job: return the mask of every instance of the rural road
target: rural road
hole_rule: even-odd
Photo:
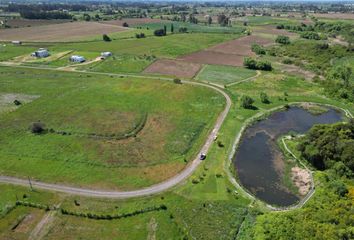
[[[175,176],[163,182],[146,188],[129,191],[107,191],[96,189],[89,189],[77,187],[72,187],[60,184],[54,184],[37,181],[31,181],[32,186],[35,188],[44,190],[61,192],[71,194],[91,197],[112,198],[130,198],[150,195],[162,192],[169,189],[185,180],[194,172],[202,161],[198,158],[201,153],[207,153],[214,141],[214,137],[216,136],[230,109],[232,102],[229,96],[222,90],[214,86],[202,83],[187,81],[182,81],[183,84],[199,85],[200,86],[207,87],[222,94],[226,101],[225,107],[219,115],[215,124],[206,141],[195,158],[188,166]],[[173,81],[173,78],[163,78],[139,75],[119,74],[102,73],[81,71],[72,70],[72,72],[91,74],[114,76],[136,77],[140,78]],[[27,179],[5,176],[0,176],[0,182],[10,184],[25,186],[29,186],[29,182]],[[29,68],[56,71],[64,71],[59,69],[52,69],[37,67],[33,67],[12,65],[0,64],[0,66],[8,66],[22,68]]]

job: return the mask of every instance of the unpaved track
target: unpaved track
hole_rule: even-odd
[[[159,193],[169,189],[182,182],[192,174],[202,162],[199,158],[200,153],[207,153],[215,138],[230,109],[232,102],[229,96],[222,90],[214,86],[202,83],[187,81],[182,81],[183,84],[188,84],[206,87],[218,92],[225,97],[226,103],[224,110],[219,115],[213,128],[208,136],[206,141],[196,157],[188,166],[175,176],[163,182],[146,188],[130,191],[108,191],[96,189],[91,189],[76,187],[72,187],[61,184],[54,184],[37,181],[31,181],[32,186],[35,188],[44,190],[61,192],[76,195],[80,195],[89,197],[112,198],[118,199],[145,196]],[[148,76],[121,74],[114,74],[82,71],[72,70],[72,72],[101,75],[116,76],[133,77],[149,79],[154,79],[168,81],[173,81],[173,78],[163,78]],[[10,184],[25,186],[29,186],[29,182],[27,179],[5,176],[0,176],[0,182]],[[42,69],[50,71],[64,71],[59,69],[52,69],[36,67],[10,65],[12,67],[21,68]],[[0,63],[0,66],[10,66]]]

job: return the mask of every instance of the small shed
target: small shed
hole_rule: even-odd
[[[10,42],[15,45],[21,45],[23,43],[20,41],[16,41],[18,40]]]
[[[44,58],[50,56],[50,54],[48,50],[43,48],[41,48],[31,54],[31,56],[39,58]]]
[[[83,56],[75,55],[72,56],[68,59],[72,62],[74,62],[81,63],[86,61],[86,60]]]

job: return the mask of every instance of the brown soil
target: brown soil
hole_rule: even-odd
[[[35,27],[12,29],[0,29],[0,40],[5,41],[10,41],[14,40],[27,41],[52,42],[71,41],[77,39],[83,38],[89,36],[122,31],[127,29],[119,26],[115,26],[111,24],[106,24],[94,22],[70,22],[66,23],[56,24],[55,27],[52,25],[39,26]]]
[[[295,75],[304,77],[305,79],[310,81],[311,80],[316,76],[316,74],[310,71],[305,70],[299,67],[300,66],[293,65],[281,64],[281,71],[284,72]]]
[[[198,71],[199,71],[201,66],[198,64],[194,63],[190,63],[182,61],[175,60],[171,60],[163,59],[165,60],[160,60],[156,61],[144,70],[144,73],[152,73],[166,75],[170,75],[183,78],[191,78],[195,76]]]
[[[349,19],[354,20],[354,14],[352,13],[326,13],[328,14],[324,13],[317,13],[312,15],[316,16],[314,17],[321,18],[338,19]]]
[[[307,194],[311,187],[311,178],[310,174],[307,170],[297,167],[293,167],[291,170],[292,179],[294,183],[299,189],[300,196],[301,195],[305,195]]]
[[[237,39],[225,42],[201,51],[186,55],[178,58],[185,61],[206,64],[230,65],[231,66],[242,66],[244,57],[249,56],[256,56],[251,50],[251,44],[256,43],[262,45],[267,45],[273,43],[272,39],[268,39],[257,36],[251,35],[252,36],[247,36]]]
[[[8,19],[6,23],[6,25],[10,26],[11,28],[15,28],[30,27],[48,25],[64,23],[69,22],[71,21],[69,20],[54,19],[50,20],[38,20],[20,19]]]
[[[265,26],[254,28],[253,31],[255,33],[271,34],[274,35],[282,35],[291,37],[293,36],[297,36],[297,34],[295,33],[290,32],[283,29],[276,29],[276,26],[272,25],[265,25]]]
[[[160,22],[164,20],[159,19],[143,18],[125,18],[127,19],[117,20],[104,21],[98,22],[104,24],[109,24],[117,26],[122,26],[125,21],[128,25],[129,26],[137,24],[152,23]]]

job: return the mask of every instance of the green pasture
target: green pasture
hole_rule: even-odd
[[[165,25],[166,26],[168,35],[170,32],[171,34],[171,25],[173,25],[174,29],[174,33],[178,33],[179,29],[183,27],[187,28],[188,32],[203,33],[220,33],[218,34],[226,33],[239,34],[243,32],[245,28],[239,27],[223,27],[219,25],[213,24],[209,26],[210,25],[202,24],[195,24],[184,22],[159,22],[157,23],[149,23],[133,25],[132,27],[134,27],[140,29],[145,29],[152,30],[163,29]]]
[[[155,58],[151,56],[140,56],[125,54],[119,54],[108,58],[102,61],[97,62],[87,65],[79,67],[78,69],[98,72],[115,73],[138,73],[142,71],[153,62]]]
[[[195,33],[191,34],[175,34],[162,37],[150,37],[139,39],[122,39],[109,42],[100,41],[93,44],[89,42],[59,44],[52,47],[55,50],[64,50],[71,49],[77,51],[85,51],[98,52],[111,51],[114,55],[124,54],[139,55],[137,56],[146,55],[153,55],[157,57],[163,57],[172,58],[200,50],[225,41],[236,38],[240,35],[234,34],[216,34]]]
[[[46,181],[60,181],[72,184],[89,185],[99,185],[116,188],[133,188],[151,185],[177,172],[196,154],[224,104],[223,96],[207,88],[185,85],[177,85],[170,82],[143,79],[111,77],[99,75],[93,75],[47,71],[15,69],[1,67],[1,93],[20,93],[30,95],[37,95],[41,97],[11,112],[2,114],[0,125],[2,130],[0,138],[3,143],[0,148],[1,173],[20,176],[31,176]],[[142,131],[132,138],[118,141],[92,138],[84,134],[103,135],[128,133],[138,125],[143,113],[147,113],[147,121]],[[49,129],[65,133],[64,135],[49,132],[42,135],[34,135],[28,130],[31,123],[41,121]],[[154,171],[161,171],[157,176]]]
[[[244,68],[238,67],[225,66],[213,65],[207,65],[202,68],[202,69],[195,78],[198,80],[206,81],[218,84],[225,85],[233,83],[238,82],[256,75],[256,71]]]

